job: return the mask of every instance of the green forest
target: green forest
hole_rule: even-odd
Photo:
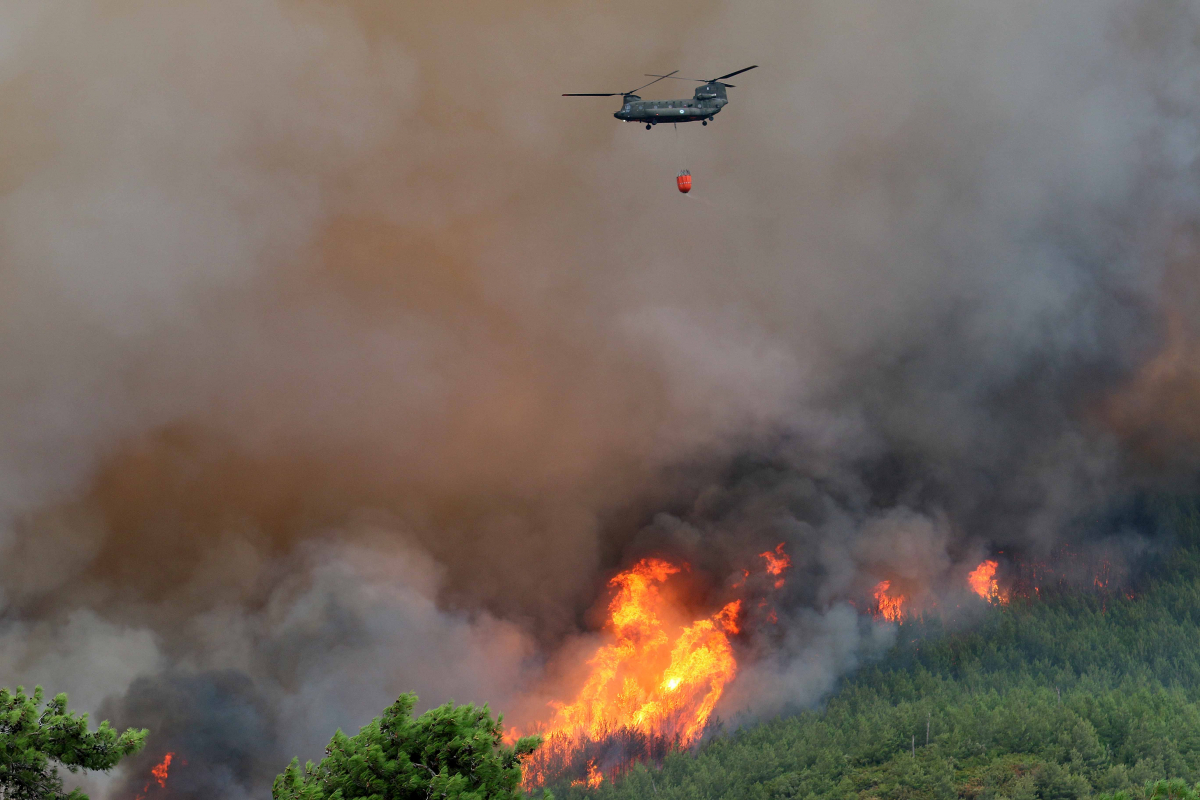
[[[1157,558],[1126,591],[1060,592],[1047,598],[990,607],[983,623],[959,632],[942,632],[936,619],[902,624],[897,644],[883,660],[846,678],[822,707],[712,738],[696,752],[668,755],[661,768],[636,766],[623,778],[594,790],[565,786],[554,790],[559,799],[640,800],[783,800],[815,798],[1072,800],[1078,798],[1194,797],[1192,787],[1200,778],[1200,519],[1194,508],[1174,508],[1167,515],[1177,545]]]

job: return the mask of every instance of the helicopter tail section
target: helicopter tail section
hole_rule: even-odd
[[[710,82],[697,87],[694,93],[695,98],[699,100],[710,99],[728,99],[725,85],[718,82]]]
[[[695,90],[694,95],[695,100],[709,106],[722,107],[728,103],[728,98],[725,85],[718,82],[710,82],[702,85]]]

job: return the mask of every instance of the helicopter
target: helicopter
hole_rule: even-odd
[[[629,91],[617,93],[567,93],[562,95],[569,97],[604,97],[623,96],[623,107],[614,114],[615,118],[628,122],[645,122],[647,131],[659,123],[674,123],[700,121],[705,126],[729,103],[726,89],[735,87],[721,81],[758,67],[754,65],[713,79],[703,80],[676,77],[678,69],[665,75],[646,74],[655,80]],[[667,78],[697,82],[704,84],[696,89],[692,99],[660,100],[643,100],[636,92]]]

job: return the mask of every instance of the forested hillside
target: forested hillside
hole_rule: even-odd
[[[906,798],[1053,799],[1149,796],[1147,782],[1165,779],[1200,780],[1200,552],[1195,511],[1170,514],[1177,548],[1159,557],[1125,592],[1066,591],[1039,601],[1019,600],[989,609],[983,623],[963,632],[941,633],[935,620],[901,625],[898,646],[881,662],[848,678],[822,708],[771,721],[712,740],[697,753],[671,754],[661,769],[638,766],[628,776],[590,791],[577,786],[558,789],[560,798],[699,800],[787,800],[793,798]]]

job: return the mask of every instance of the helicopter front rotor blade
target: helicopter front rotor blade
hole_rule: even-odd
[[[738,70],[739,71],[732,72],[714,79],[712,82],[724,80],[726,78],[731,77],[744,72],[757,68],[758,65],[754,65],[749,67]]]
[[[561,96],[576,96],[599,97],[604,97],[621,96],[626,93],[565,93]]]

